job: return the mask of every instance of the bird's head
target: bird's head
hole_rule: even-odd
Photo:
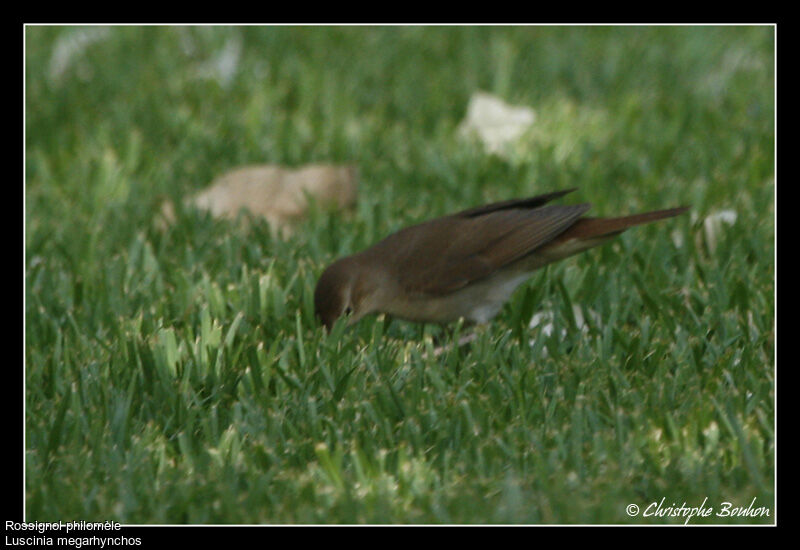
[[[376,310],[376,303],[377,287],[370,271],[364,268],[356,258],[350,256],[338,260],[325,269],[317,283],[314,294],[315,314],[329,331],[339,317],[345,316],[348,318],[348,325],[353,324],[364,316]]]

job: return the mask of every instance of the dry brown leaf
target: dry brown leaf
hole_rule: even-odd
[[[290,223],[304,217],[308,210],[310,197],[323,207],[342,209],[355,203],[357,187],[357,167],[353,165],[309,165],[299,168],[288,168],[276,165],[255,165],[232,170],[215,179],[208,188],[185,201],[186,205],[208,211],[215,217],[233,219],[243,210],[265,217],[273,229],[285,233],[291,231]],[[175,219],[174,206],[168,202],[162,206],[162,216],[171,224]]]

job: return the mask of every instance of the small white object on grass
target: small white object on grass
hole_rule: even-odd
[[[98,42],[109,36],[109,27],[86,27],[88,28],[68,29],[59,35],[54,44],[48,68],[48,77],[51,83],[58,83],[75,62],[91,44]]]
[[[508,145],[520,138],[535,121],[535,114],[532,108],[521,106],[513,106],[490,94],[483,92],[477,92],[471,97],[467,110],[466,116],[460,127],[461,135],[477,135],[488,151],[492,153],[501,154],[505,153]]]
[[[213,57],[199,67],[197,73],[200,78],[209,78],[217,81],[223,88],[228,86],[233,80],[238,68],[242,45],[241,39],[237,34],[227,39],[222,49]]]
[[[544,337],[549,337],[552,333],[554,329],[554,325],[553,321],[555,317],[554,311],[550,311],[537,312],[533,316],[529,324],[529,328],[533,329],[541,325],[540,334]],[[588,328],[584,317],[582,307],[573,304],[572,308],[577,328],[582,332],[588,332]],[[599,314],[592,310],[588,310],[588,314],[594,324],[598,326],[602,324],[602,320]],[[562,328],[560,333],[563,338],[567,333],[567,328]],[[533,346],[536,340],[530,339],[529,345]],[[546,352],[546,346],[542,349]]]
[[[737,213],[733,210],[728,209],[713,213],[706,217],[704,221],[704,234],[709,250],[714,251],[717,245],[719,235],[724,226],[729,226],[735,224],[737,220]]]

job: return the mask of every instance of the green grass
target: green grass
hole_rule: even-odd
[[[774,522],[774,31],[770,27],[722,27],[334,28],[118,27],[101,31],[61,69],[53,60],[56,46],[85,28],[27,27],[26,34],[26,520],[80,519],[137,523],[682,523],[684,518],[627,516],[627,504],[705,505],[767,506],[769,518],[699,518],[691,523]],[[614,242],[539,271],[471,345],[433,356],[433,348],[464,333],[376,318],[326,337],[313,318],[313,287],[323,267],[337,256],[355,252],[405,225],[485,202],[578,186],[566,201],[592,201],[594,215],[614,215],[687,204],[692,214],[634,229]],[[355,162],[360,168],[359,204],[349,213],[314,212],[288,241],[274,239],[262,221],[243,228],[189,210],[165,233],[153,223],[163,198],[179,199],[234,166],[263,162],[297,165],[313,162]],[[506,160],[457,135],[469,98],[478,89],[536,109],[536,130]],[[207,76],[208,62],[239,42],[238,68],[228,82]],[[728,208],[739,216],[710,243],[702,220]],[[555,330],[527,327],[536,312],[547,313]],[[587,320],[580,328],[573,308]]]

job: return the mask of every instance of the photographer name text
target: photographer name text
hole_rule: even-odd
[[[713,507],[707,505],[708,500],[707,496],[699,506],[688,506],[686,502],[678,505],[674,502],[670,505],[665,505],[666,499],[665,497],[659,501],[650,503],[641,513],[641,517],[673,518],[678,517],[685,518],[684,524],[688,524],[692,518],[707,518],[713,515],[720,518],[742,517],[770,517],[769,507],[757,506],[755,496],[747,507],[737,506],[729,502],[722,502],[716,511]],[[640,507],[635,504],[629,504],[626,508],[626,512],[631,518],[640,515]]]

